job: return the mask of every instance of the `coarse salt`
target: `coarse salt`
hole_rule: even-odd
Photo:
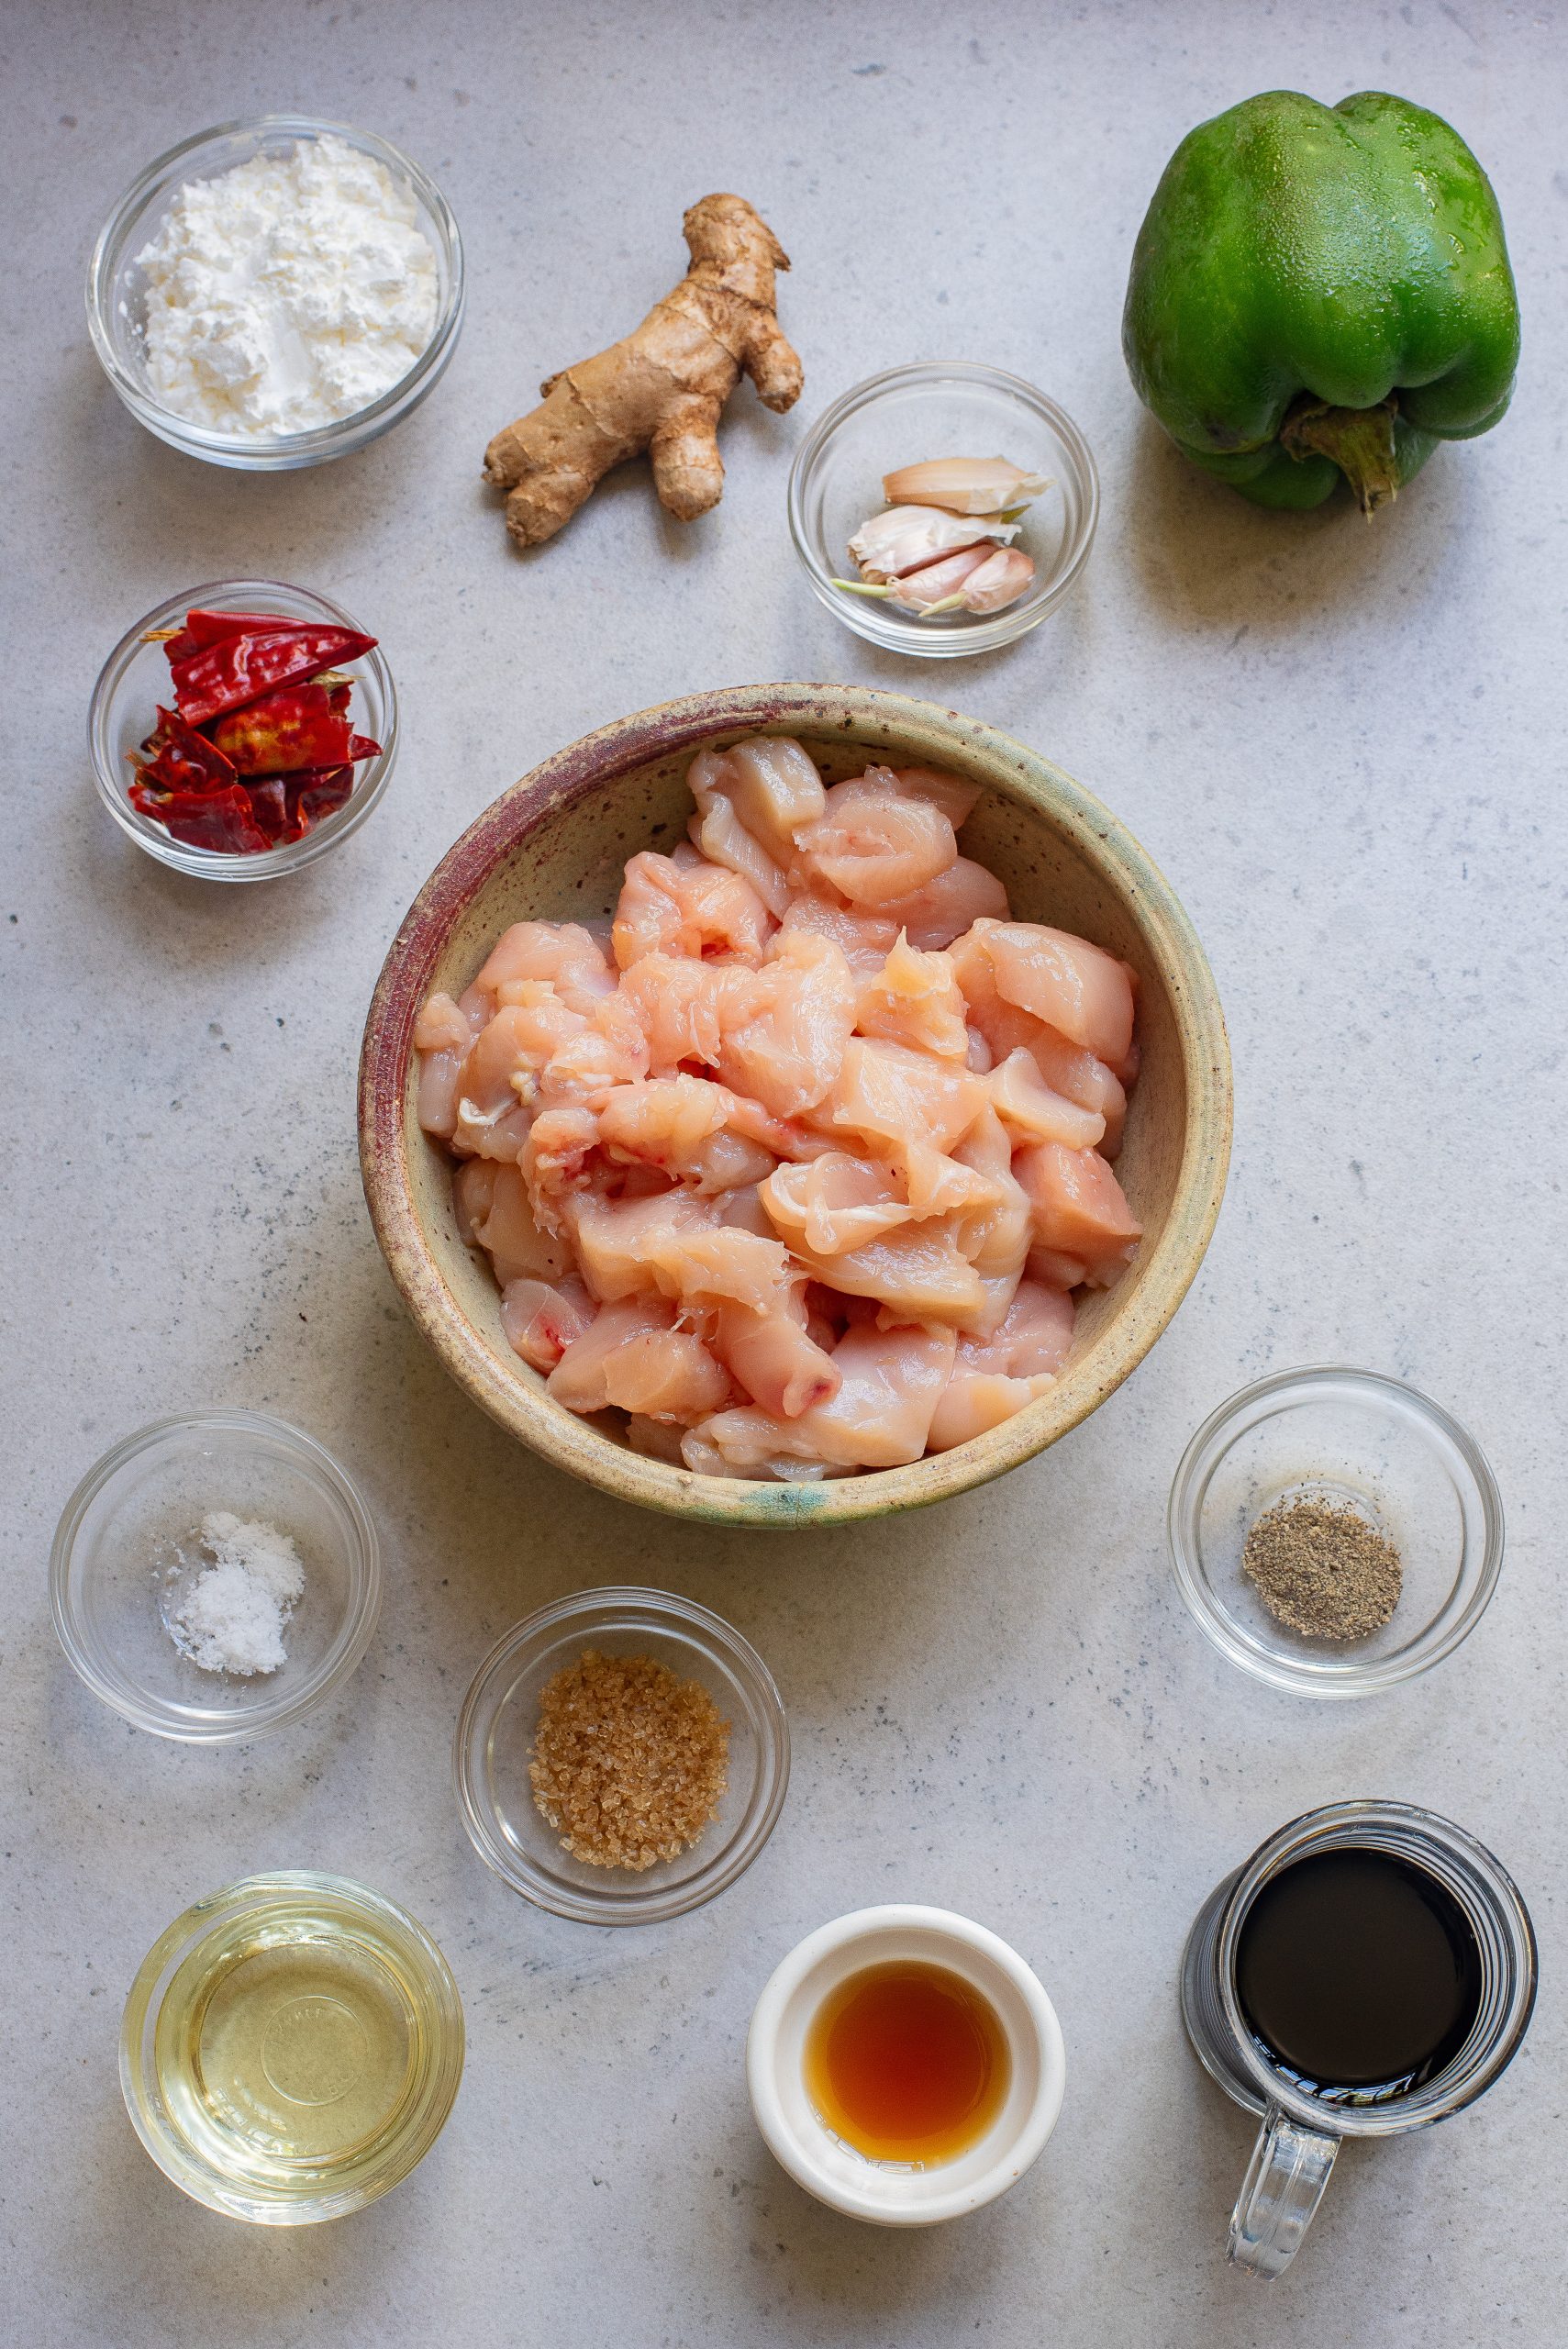
[[[164,1620],[174,1644],[202,1669],[244,1675],[272,1674],[286,1663],[284,1631],[305,1588],[305,1573],[293,1539],[264,1520],[244,1520],[228,1511],[212,1511],[201,1521],[200,1542],[215,1562],[199,1574]]]
[[[148,388],[171,414],[232,437],[253,439],[319,429],[366,406],[401,380],[432,339],[438,309],[438,265],[411,195],[381,162],[341,139],[325,134],[279,154],[261,153],[212,178],[181,186],[151,242],[136,258],[146,277],[144,346]]]

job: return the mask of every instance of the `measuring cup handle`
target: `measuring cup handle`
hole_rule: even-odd
[[[1231,2219],[1228,2246],[1230,2262],[1266,2279],[1277,2277],[1292,2259],[1324,2192],[1340,2141],[1337,2137],[1306,2129],[1287,2118],[1277,2107],[1269,2106]]]

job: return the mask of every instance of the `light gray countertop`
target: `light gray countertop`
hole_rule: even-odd
[[[1562,2302],[1564,239],[1562,111],[1568,27],[1553,1],[1184,6],[460,5],[265,7],[58,1],[11,12],[6,33],[6,1043],[13,1131],[4,1228],[8,1505],[1,1745],[9,2150],[0,2179],[8,2339],[53,2345],[570,2343],[575,2349],[1434,2348],[1556,2337]],[[457,831],[510,780],[597,722],[699,687],[777,678],[842,679],[928,694],[1014,730],[1095,789],[1132,827],[1180,891],[1211,957],[1231,1028],[1238,1132],[1229,1200],[1194,1292],[1132,1382],[1060,1446],[1003,1483],[914,1519],[794,1540],[730,1538],[626,1510],[516,1448],[449,1381],[403,1316],[361,1201],[354,1152],[353,1068],[364,1006],[400,914]],[[1440,453],[1409,495],[1369,529],[1351,511],[1270,518],[1187,471],[1140,415],[1118,348],[1133,233],[1179,137],[1204,115],[1276,83],[1328,98],[1389,86],[1448,115],[1497,186],[1527,319],[1513,413],[1494,436]],[[1498,1852],[1531,1901],[1542,1942],[1543,1990],[1533,2035],[1502,2083],[1458,2125],[1343,2159],[1296,2270],[1254,2288],[1226,2269],[1224,2228],[1252,2125],[1200,2076],[1182,2040],[1173,1976],[1201,1898],[1263,1834],[1316,1802],[1358,1793],[1406,1797],[1458,1818]],[[158,446],[119,407],[92,358],[81,316],[92,236],[123,185],[161,148],[214,120],[298,106],[378,128],[443,183],[462,220],[470,311],[461,349],[428,404],[362,455],[275,478],[229,474]],[[251,2232],[187,2202],[133,2138],[116,2076],[125,1989],[147,1946],[192,1898],[244,1872],[312,1865],[364,1878],[425,1920],[450,1954],[468,2017],[468,2068],[446,2135],[415,2177],[371,2211],[323,2230]],[[549,1596],[606,1579],[667,1584],[718,1608],[759,1644],[784,1691],[795,1739],[788,1806],[742,1882],[710,1907],[662,1929],[613,1933],[537,1915],[485,1872],[462,1834],[449,1777],[454,1713],[474,1664],[495,1634]],[[1210,1653],[1175,1595],[1162,1513],[1188,1433],[1247,1378],[1299,1361],[1340,1358],[1407,1375],[1457,1409],[1487,1449],[1509,1512],[1496,1601],[1471,1642],[1397,1695],[1350,1708],[1269,1695]],[[246,1750],[194,1751],[127,1728],[76,1683],[50,1625],[49,1542],[69,1490],[125,1432],[214,1399],[272,1409],[315,1431],[362,1480],[386,1545],[382,1626],[353,1680],[310,1721]],[[963,1909],[1006,1934],[1036,1966],[1067,2033],[1068,2100],[1036,2169],[982,2214],[917,2236],[894,2236],[830,2214],[774,2167],[752,2128],[740,2049],[751,2001],[778,1956],[842,1909],[901,1897]],[[232,890],[161,873],[117,833],[95,801],[83,756],[83,718],[99,663],[139,612],[189,584],[241,573],[318,587],[381,632],[404,698],[399,771],[383,807],[339,856],[267,888]],[[811,598],[786,540],[783,491],[791,451],[833,395],[873,369],[924,355],[984,358],[1040,383],[1080,421],[1100,458],[1101,535],[1084,583],[1054,619],[1012,651],[938,667],[899,663],[836,626]],[[781,306],[807,388],[782,420],[741,389],[725,428],[722,507],[684,530],[661,516],[640,467],[610,483],[568,533],[531,561],[508,544],[478,464],[487,437],[527,406],[540,375],[627,330],[680,271],[683,206],[706,189],[735,187],[759,205],[795,263]]]

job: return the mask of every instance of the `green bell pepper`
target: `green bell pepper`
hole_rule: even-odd
[[[1124,315],[1123,349],[1137,392],[1188,458],[1266,507],[1316,507],[1346,478],[1368,515],[1416,473],[1439,440],[1475,437],[1499,421],[1512,393],[1519,344],[1518,307],[1496,200],[1482,168],[1458,134],[1438,116],[1386,93],[1364,92],[1329,108],[1296,92],[1276,91],[1253,97],[1191,131],[1166,167],[1137,239]]]

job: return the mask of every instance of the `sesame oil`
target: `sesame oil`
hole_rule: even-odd
[[[851,2148],[870,2160],[917,2167],[951,2161],[977,2143],[993,2123],[1006,2096],[1012,2072],[1006,2040],[994,2007],[969,1981],[944,1966],[915,1961],[893,1961],[861,1969],[835,1987],[814,2015],[805,2041],[805,2076],[807,2091],[828,2128]]]

